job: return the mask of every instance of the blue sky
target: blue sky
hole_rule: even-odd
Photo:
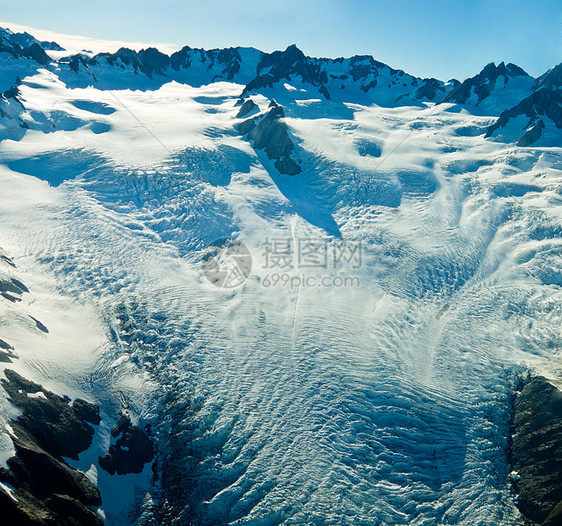
[[[308,55],[333,57],[368,54],[392,66],[420,76],[433,76],[446,80],[453,77],[462,79],[475,74],[488,62],[515,62],[535,77],[562,60],[562,3],[558,0],[348,0],[258,0],[154,1],[140,0],[75,2],[56,0],[19,0],[3,6],[0,16],[2,20],[59,32],[103,39],[160,42],[209,48],[243,45],[270,51],[295,43]]]

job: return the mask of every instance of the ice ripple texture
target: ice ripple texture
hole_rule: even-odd
[[[55,275],[64,292],[96,305],[107,326],[109,344],[98,360],[95,378],[110,385],[120,374],[120,357],[160,385],[148,410],[134,389],[121,393],[129,407],[152,424],[157,436],[159,480],[154,492],[156,507],[151,512],[157,524],[240,525],[314,524],[354,525],[521,524],[508,480],[507,449],[510,397],[519,369],[530,363],[554,368],[560,346],[560,268],[561,178],[558,149],[532,150],[455,134],[457,126],[478,126],[478,117],[412,108],[410,112],[356,107],[351,118],[347,109],[329,125],[347,139],[343,160],[334,159],[331,143],[293,108],[289,125],[299,145],[303,171],[298,177],[281,176],[234,131],[235,97],[224,96],[224,85],[196,89],[174,86],[191,111],[171,122],[170,112],[144,114],[158,96],[163,108],[175,102],[164,87],[155,92],[122,94],[123,101],[167,140],[173,136],[180,145],[149,160],[138,153],[137,135],[121,131],[131,125],[129,113],[120,109],[102,116],[111,124],[107,132],[93,135],[86,129],[58,132],[58,138],[84,136],[83,144],[61,150],[54,134],[24,138],[3,162],[2,180],[18,176],[24,190],[32,176],[51,180],[49,204],[36,205],[23,216],[15,206],[3,212],[2,231]],[[353,274],[360,278],[361,287],[265,287],[257,271],[238,290],[220,290],[205,281],[200,269],[201,251],[216,238],[234,236],[246,243],[258,265],[265,237],[328,237],[332,243],[335,223],[343,239],[362,240],[364,265]],[[416,119],[424,119],[434,135],[418,130],[384,163],[355,149],[355,144],[371,134],[385,157],[386,147]],[[218,97],[212,113],[194,100]],[[84,98],[58,86],[52,97]]]

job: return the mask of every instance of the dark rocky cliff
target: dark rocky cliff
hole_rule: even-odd
[[[562,393],[543,377],[534,377],[525,382],[522,389],[516,396],[514,406],[513,438],[511,449],[513,468],[518,475],[515,485],[518,496],[518,507],[526,519],[528,525],[555,526],[562,524]]]

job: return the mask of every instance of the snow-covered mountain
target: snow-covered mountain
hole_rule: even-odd
[[[535,80],[515,64],[491,64],[464,82],[417,78],[365,56],[323,60],[306,56],[295,46],[269,54],[250,48],[203,50],[186,47],[170,55],[154,49],[75,54],[31,36],[0,29],[0,361],[5,369],[0,417],[7,430],[1,436],[0,503],[16,524],[191,525],[372,524],[524,524],[516,500],[509,454],[514,397],[526,372],[539,373],[560,385],[562,293],[562,140],[560,64]],[[535,518],[551,512],[543,502]]]

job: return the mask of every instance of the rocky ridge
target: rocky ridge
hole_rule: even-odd
[[[514,472],[515,486],[518,495],[518,506],[529,525],[556,526],[562,523],[562,393],[546,379],[542,377],[532,377],[525,381],[520,392],[516,396],[514,404],[514,416],[511,455]]]

